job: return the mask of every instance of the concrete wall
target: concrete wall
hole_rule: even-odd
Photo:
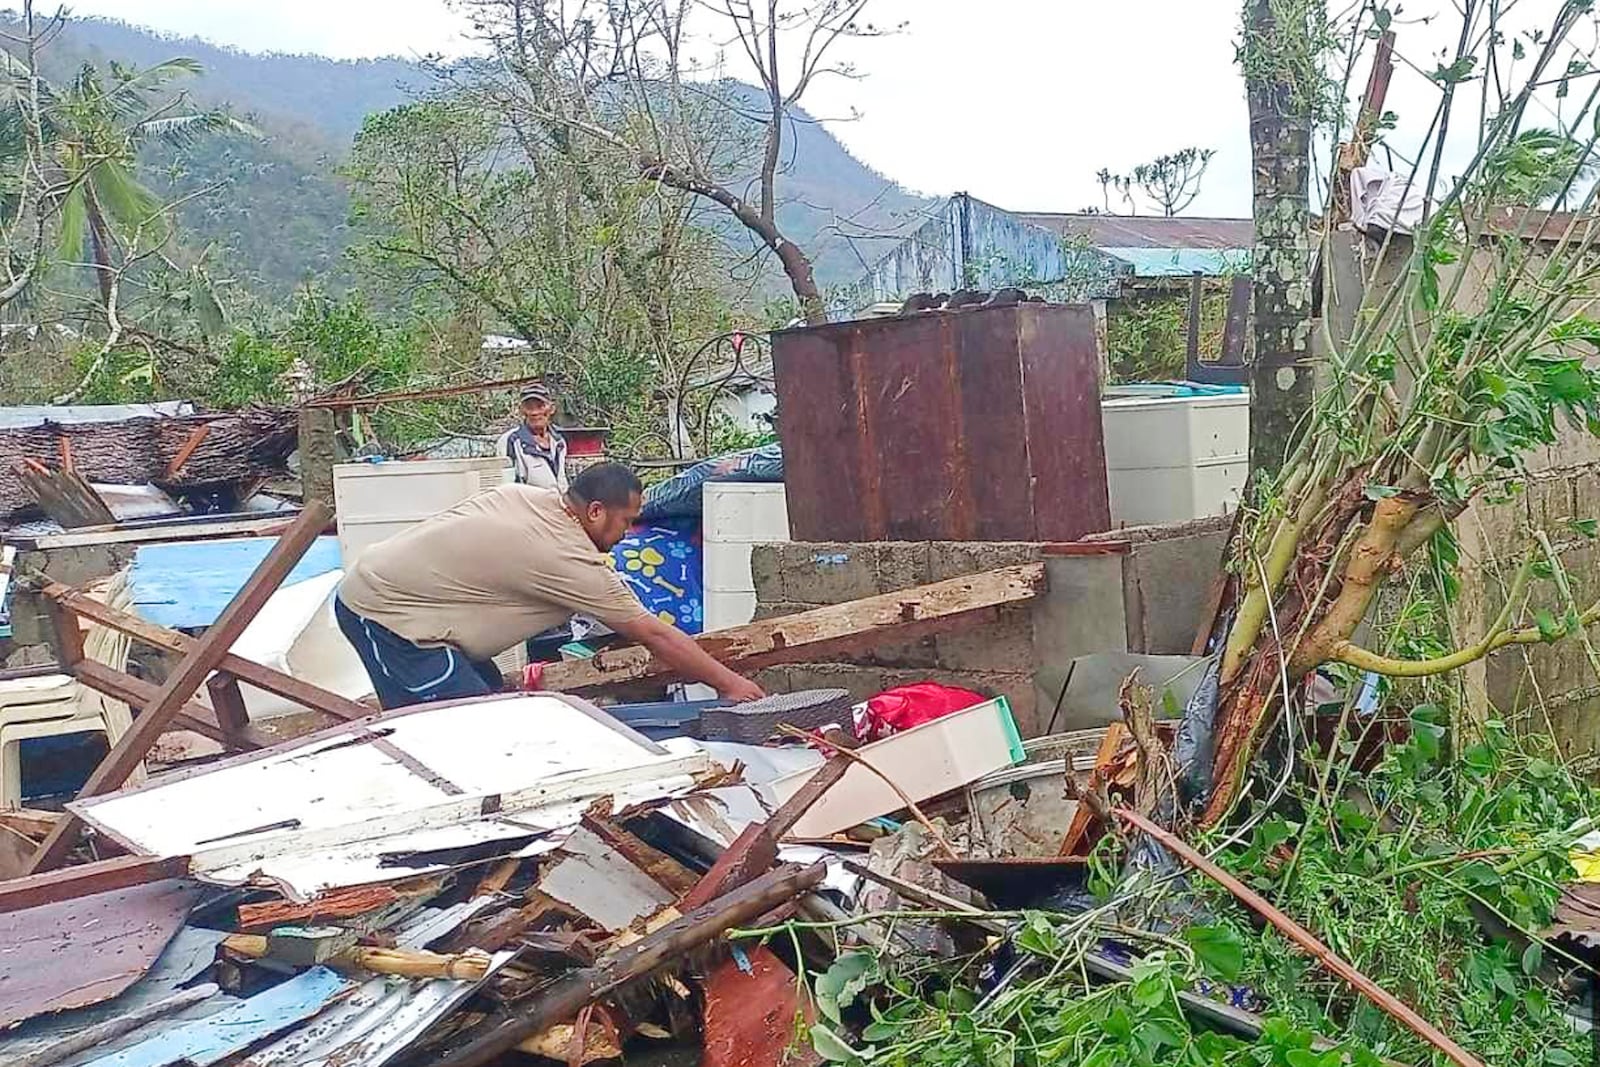
[[[1043,561],[1047,566],[1048,591],[1029,603],[1001,609],[996,618],[916,641],[862,648],[843,661],[791,665],[765,670],[757,679],[774,690],[839,687],[861,700],[889,687],[929,680],[1008,698],[1024,737],[1044,733],[1057,695],[1040,674],[1059,679],[1066,664],[1078,656],[1105,650],[1188,654],[1208,602],[1226,534],[1226,521],[1205,520],[1173,527],[1152,527],[1101,535],[1100,541],[1129,540],[1126,552],[1091,555],[1061,555],[1042,544],[982,542],[783,543],[756,546],[751,559],[760,619],[836,604],[1004,566]]]
[[[77,587],[111,576],[132,563],[135,547],[131,545],[104,545],[17,553],[15,567],[18,577],[39,574],[59,582]],[[21,588],[13,587],[11,598],[12,637],[0,640],[0,669],[38,666],[56,662],[54,626],[41,598]]]

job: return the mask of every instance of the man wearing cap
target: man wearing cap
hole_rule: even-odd
[[[497,444],[497,453],[510,459],[514,467],[516,482],[566,493],[569,485],[566,468],[567,445],[564,439],[552,426],[555,405],[551,390],[541,382],[524,387],[520,397],[519,408],[521,423],[501,436]]]
[[[611,567],[608,554],[639,514],[642,486],[631,470],[613,462],[585,468],[565,493],[524,485],[503,485],[479,494],[362,552],[348,569],[335,597],[336,621],[365,666],[384,709],[427,702],[468,698],[498,691],[501,679],[491,659],[502,651],[583,611],[644,648],[683,677],[711,685],[728,700],[747,701],[763,696],[761,688],[715,660],[691,638],[646,610]]]

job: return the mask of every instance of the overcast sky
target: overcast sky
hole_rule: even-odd
[[[903,34],[850,44],[847,56],[866,76],[856,81],[818,81],[803,104],[822,118],[862,115],[830,126],[860,159],[913,190],[933,194],[967,191],[1006,209],[1070,211],[1101,203],[1098,169],[1126,170],[1161,153],[1192,145],[1217,150],[1191,214],[1248,215],[1250,207],[1247,119],[1242,83],[1233,60],[1240,3],[1232,0],[875,0],[870,15],[881,24],[909,23]],[[444,0],[77,0],[71,8],[252,51],[310,52],[341,58],[459,52],[467,48],[463,21]],[[1455,27],[1413,21],[1446,6],[1444,0],[1407,0],[1400,48],[1421,67]],[[1422,75],[1401,65],[1388,102],[1407,121],[1426,126],[1437,92]],[[1548,9],[1555,0],[1526,0],[1523,9]],[[1476,126],[1475,102],[1465,126]]]

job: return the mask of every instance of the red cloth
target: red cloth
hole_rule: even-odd
[[[542,676],[547,664],[542,662],[528,663],[524,671],[522,682],[522,689],[526,691],[538,691],[542,689]]]
[[[970,691],[937,683],[925,682],[893,688],[870,698],[856,724],[858,737],[864,740],[877,740],[984,702],[988,698]]]

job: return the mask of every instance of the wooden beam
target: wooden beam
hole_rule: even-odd
[[[188,873],[188,857],[158,858],[139,856],[120,856],[69,868],[0,882],[0,914],[12,912],[169,878],[181,877]]]
[[[249,714],[237,678],[225,672],[217,672],[206,681],[206,688],[218,722],[231,738],[242,738],[247,734],[250,724]]]
[[[144,520],[35,536],[6,535],[5,542],[24,550],[38,551],[117,544],[175,541],[193,541],[248,536],[268,536],[278,534],[293,521],[296,512],[282,512],[220,521],[212,517],[152,521]]]
[[[347,721],[374,715],[377,710],[228,652],[218,661],[216,669],[247,683],[313,710]],[[65,607],[75,614],[134,638],[152,647],[185,656],[191,653],[201,640],[106,606],[73,587],[52,583],[40,590],[40,595]]]
[[[818,864],[808,868],[781,867],[739,889],[677,919],[653,933],[605,957],[593,967],[572,972],[546,985],[500,1024],[456,1051],[444,1053],[435,1063],[435,1067],[476,1067],[493,1061],[547,1027],[573,1018],[584,1006],[720,937],[727,929],[762,916],[775,907],[808,892],[822,881],[825,866]]]
[[[240,590],[168,677],[139,717],[92,773],[79,794],[79,798],[96,796],[119,788],[233,645],[245,628],[312,546],[332,515],[324,505],[309,504],[286,534],[277,541]],[[60,864],[71,850],[82,825],[75,815],[62,819],[29,862],[28,874],[48,870]]]
[[[751,824],[744,829],[679,903],[680,910],[688,911],[701,906],[759,876],[776,863],[779,841],[825,792],[839,781],[852,764],[848,759],[835,755],[820,766],[812,776],[765,822]]]
[[[989,571],[701,635],[696,640],[705,651],[733,669],[753,669],[805,656],[827,656],[871,647],[874,643],[919,634],[974,613],[1032,599],[1045,585],[1045,566],[1040,562]],[[640,646],[604,651],[587,660],[550,664],[543,673],[545,687],[563,691],[583,691],[648,679],[665,682],[679,675]]]
[[[148,707],[159,692],[157,685],[92,660],[84,660],[70,669],[71,673],[83,684],[140,711]],[[220,723],[215,712],[210,708],[191,700],[185,703],[174,718],[174,726],[192,731],[227,746],[246,749],[266,747],[272,742],[259,737],[252,726],[236,736],[230,736]]]

